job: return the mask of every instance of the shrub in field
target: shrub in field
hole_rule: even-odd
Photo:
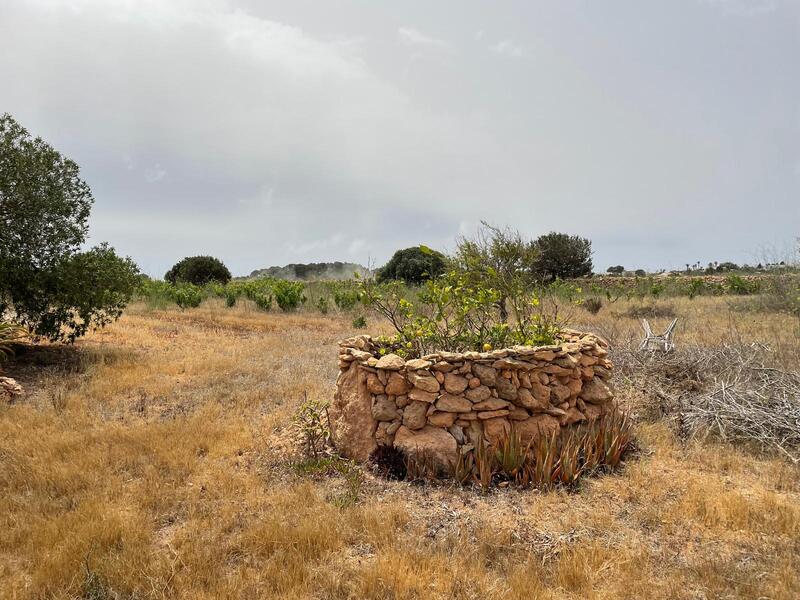
[[[582,302],[582,306],[591,314],[597,314],[601,309],[603,305],[602,299],[595,297],[591,297],[586,299]]]
[[[353,309],[358,302],[358,291],[357,286],[352,282],[345,281],[341,282],[333,282],[329,286],[333,296],[334,303],[340,311],[348,311]]]
[[[294,282],[282,280],[276,280],[273,284],[272,288],[276,302],[281,310],[285,312],[296,310],[298,306],[306,301],[304,294],[304,284],[301,282]]]
[[[328,403],[309,399],[304,391],[302,404],[293,419],[293,427],[301,442],[305,453],[308,457],[317,458],[324,453],[330,439],[330,432],[328,414]]]
[[[172,286],[171,296],[175,303],[182,309],[198,307],[204,298],[202,289],[192,284],[185,283]]]
[[[328,314],[329,310],[329,305],[330,303],[328,298],[324,296],[321,296],[317,299],[316,306],[320,313],[324,315]]]
[[[665,318],[674,318],[676,314],[673,304],[663,302],[661,303],[634,305],[630,306],[625,312],[626,316],[638,319]]]
[[[379,282],[394,280],[401,280],[407,283],[418,285],[431,278],[440,275],[445,269],[445,257],[441,253],[421,245],[396,251],[388,263],[378,270],[376,276]]]
[[[215,281],[224,284],[228,283],[231,279],[231,273],[223,263],[219,259],[209,256],[195,256],[193,257],[186,257],[177,263],[165,274],[164,279],[174,284],[180,282],[190,283],[198,286],[202,286],[210,282]]]
[[[353,328],[357,329],[361,329],[366,328],[367,324],[365,317],[363,315],[359,315],[353,319],[351,324]]]
[[[224,292],[225,303],[228,308],[231,308],[235,306],[238,298],[238,294],[236,290],[232,289],[226,288]]]
[[[730,294],[739,295],[750,295],[758,293],[760,290],[760,283],[756,280],[749,280],[737,275],[727,275],[725,283],[725,287]]]
[[[534,266],[534,272],[539,279],[546,282],[558,279],[566,279],[590,276],[592,274],[591,243],[588,239],[563,233],[551,232],[536,239],[533,244],[533,249],[537,254]]]

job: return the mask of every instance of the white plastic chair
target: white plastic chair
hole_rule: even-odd
[[[674,330],[678,320],[676,317],[661,335],[654,334],[649,323],[646,319],[642,319],[642,325],[645,332],[645,337],[639,346],[639,350],[659,350],[665,352],[669,352],[673,350],[675,346],[673,339]]]

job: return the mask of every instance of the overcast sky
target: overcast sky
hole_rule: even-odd
[[[184,255],[211,254],[222,258],[235,274],[284,263],[339,260],[382,264],[396,248],[422,243],[448,250],[458,235],[472,232],[481,219],[517,228],[531,237],[553,230],[580,234],[593,240],[596,271],[618,262],[628,267],[659,268],[716,260],[756,261],[789,248],[800,233],[800,3],[796,0],[467,1],[167,0],[0,0],[0,108],[79,163],[96,199],[91,221],[91,242],[107,241],[157,276]]]

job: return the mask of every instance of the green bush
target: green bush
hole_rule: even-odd
[[[201,288],[197,286],[187,283],[182,284],[178,284],[172,287],[172,299],[181,309],[198,307],[204,298]]]
[[[367,324],[365,317],[363,315],[359,315],[353,319],[351,324],[353,328],[357,329],[361,329],[366,328]]]
[[[198,286],[202,286],[210,282],[215,281],[224,284],[228,283],[231,279],[231,274],[227,267],[217,258],[209,256],[195,256],[193,257],[186,257],[177,263],[165,274],[164,279],[174,284],[180,282],[190,283]]]
[[[326,296],[321,296],[317,299],[316,306],[320,313],[324,315],[328,314],[329,310],[329,300]]]
[[[306,301],[304,294],[304,284],[301,282],[294,282],[282,280],[276,280],[273,284],[272,288],[276,302],[281,310],[285,312],[296,310],[298,306]]]
[[[431,278],[436,277],[444,272],[446,266],[444,254],[421,245],[396,251],[388,263],[378,270],[376,277],[379,283],[395,280],[401,280],[411,284],[418,285]]]
[[[341,311],[348,311],[353,309],[358,302],[358,291],[355,282],[345,281],[331,283],[330,288],[333,295],[334,304]]]
[[[727,275],[725,285],[729,293],[736,295],[750,295],[758,293],[760,290],[760,283],[756,280],[749,280],[737,275]]]
[[[398,282],[380,284],[372,280],[362,280],[360,294],[363,302],[388,319],[397,332],[394,336],[380,339],[384,352],[392,351],[405,356],[419,356],[434,351],[488,350],[517,344],[530,345],[554,344],[558,336],[557,307],[554,303],[545,308],[536,295],[522,287],[515,289],[508,297],[510,320],[502,323],[497,310],[497,303],[501,296],[497,290],[469,283],[463,274],[452,272],[436,279],[428,280],[421,288],[414,302],[410,301],[402,284]]]

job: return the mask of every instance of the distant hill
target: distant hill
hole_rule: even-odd
[[[318,280],[340,280],[353,278],[355,271],[362,275],[369,273],[368,268],[356,263],[344,263],[339,261],[327,263],[289,264],[282,267],[274,266],[268,268],[255,270],[248,276],[252,278],[267,277],[289,280],[301,280],[305,281]]]

